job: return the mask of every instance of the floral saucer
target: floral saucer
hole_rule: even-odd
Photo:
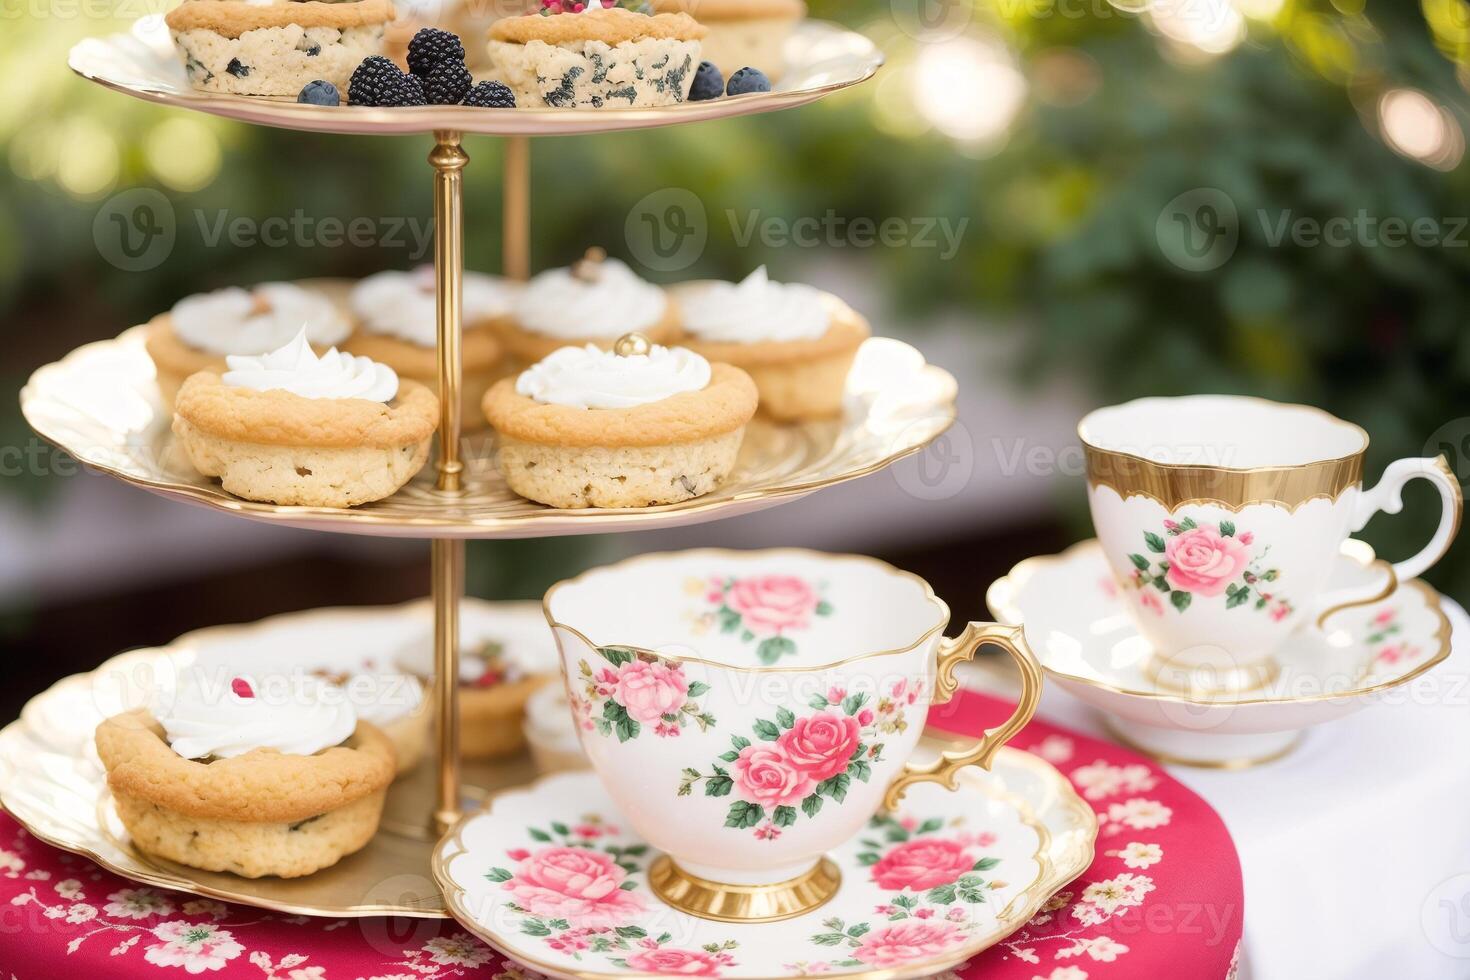
[[[1320,627],[1304,626],[1277,652],[1278,675],[1258,689],[1236,694],[1211,692],[1187,693],[1164,687],[1148,669],[1153,651],[1136,628],[1119,595],[1115,580],[1097,542],[1089,539],[1058,555],[1027,559],[988,589],[987,604],[1000,622],[1024,625],[1026,637],[1052,681],[1105,714],[1107,724],[1120,740],[1165,762],[1234,769],[1271,761],[1292,750],[1305,728],[1340,718],[1382,698],[1384,692],[1413,680],[1449,656],[1451,628],[1435,591],[1419,580],[1403,583],[1384,600],[1334,613]],[[1329,587],[1359,585],[1382,574],[1372,566],[1344,556],[1334,566]]]
[[[900,813],[874,818],[864,832],[830,855],[843,876],[838,894],[816,911],[775,922],[733,924],[697,918],[664,905],[650,890],[646,873],[657,853],[629,832],[595,774],[588,772],[559,774],[495,797],[488,811],[467,818],[438,846],[433,869],[453,915],[471,931],[529,968],[550,976],[583,980],[670,975],[731,978],[860,977],[917,978],[952,968],[1021,927],[1046,900],[1091,864],[1096,818],[1056,770],[1035,756],[1003,748],[991,773],[966,769],[956,793],[928,784],[912,787]]]

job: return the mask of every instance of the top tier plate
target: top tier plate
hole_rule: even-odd
[[[443,130],[502,136],[562,135],[640,129],[774,111],[803,105],[872,77],[884,58],[870,39],[826,21],[803,21],[786,45],[788,68],[772,92],[661,107],[586,109],[525,108],[498,110],[445,106],[409,108],[319,107],[298,104],[293,100],[205,93],[191,89],[162,16],[152,15],[136,21],[130,33],[87,39],[73,47],[68,63],[75,73],[112,89],[150,102],[191,109],[260,125],[305,131],[375,135],[415,134]]]
[[[34,373],[20,394],[23,414],[37,433],[91,467],[161,495],[253,519],[298,527],[378,536],[511,538],[610,532],[697,523],[763,509],[878,470],[919,449],[945,431],[955,418],[956,381],[947,372],[926,363],[917,350],[896,340],[874,337],[865,342],[849,377],[843,418],[779,426],[756,418],[750,425],[734,471],[713,493],[680,503],[646,508],[559,510],[533,503],[510,492],[492,466],[489,436],[471,435],[465,438],[466,492],[451,496],[434,491],[432,461],[412,482],[387,499],[350,509],[274,505],[240,499],[196,472],[176,446],[170,431],[172,416],[163,406],[140,326],[115,339],[88,344]]]

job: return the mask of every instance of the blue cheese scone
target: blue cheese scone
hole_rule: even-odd
[[[366,57],[383,54],[385,27],[395,18],[392,0],[346,0],[340,3],[317,0],[277,0],[263,3],[246,0],[187,0],[165,16],[192,87],[205,91],[242,95],[295,97],[309,81],[326,80],[345,92],[352,73]]]
[[[756,410],[757,391],[748,374],[726,364],[713,364],[690,350],[649,345],[644,337],[620,339],[612,352],[592,346],[562,348],[518,376],[497,382],[485,397],[485,413],[497,433],[496,464],[511,490],[525,497],[558,508],[643,507],[675,503],[714,491],[734,467],[746,426]]]
[[[255,878],[264,876],[299,877],[331,865],[366,845],[377,830],[387,788],[395,773],[394,747],[372,724],[360,722],[342,693],[306,677],[293,684],[264,686],[249,677],[190,670],[174,690],[156,692],[153,705],[108,718],[96,730],[95,741],[118,814],[138,849],[187,866]]]
[[[209,370],[190,376],[176,399],[173,431],[193,466],[204,476],[218,477],[225,490],[245,499],[288,505],[348,507],[390,496],[423,467],[439,414],[438,398],[425,386],[400,378],[387,366],[332,349],[318,358],[301,333],[287,346],[260,357],[230,356],[223,376]]]
[[[429,265],[410,272],[386,271],[363,279],[350,293],[350,308],[358,326],[350,340],[341,346],[344,352],[368,357],[391,368],[400,376],[438,391],[437,321],[434,270]],[[484,425],[479,407],[489,386],[508,372],[502,365],[501,344],[497,337],[497,326],[507,318],[521,284],[481,273],[466,272],[463,281],[461,353],[462,357],[462,422],[465,430]]]
[[[762,266],[740,283],[700,282],[676,287],[675,292],[683,334],[681,342],[710,360],[732,364],[748,372],[759,390],[761,413],[779,421],[800,421],[841,415],[846,380],[861,345],[871,335],[867,321],[838,298],[807,285],[771,282]]]
[[[560,108],[647,107],[685,102],[701,59],[701,40],[707,29],[685,13],[651,15],[619,7],[599,6],[599,0],[591,0],[579,11],[567,10],[558,2],[541,13],[505,18],[491,26],[488,52],[493,76],[512,88],[518,106],[546,106]]]
[[[328,295],[290,283],[274,282],[246,288],[232,287],[184,298],[167,313],[154,318],[147,327],[144,345],[155,366],[156,376],[165,407],[171,409],[180,386],[186,377],[203,370],[225,371],[227,355],[260,355],[286,345],[306,323],[306,338],[315,350],[323,351],[348,339],[352,326]]]
[[[655,12],[687,12],[709,30],[702,42],[702,59],[714,63],[727,79],[739,69],[747,67],[758,68],[773,81],[779,80],[786,67],[785,45],[793,31],[806,15],[805,0],[650,0]]]

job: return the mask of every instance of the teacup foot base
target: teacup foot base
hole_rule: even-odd
[[[1261,766],[1280,760],[1294,751],[1303,739],[1304,733],[1300,731],[1233,735],[1185,732],[1127,722],[1117,718],[1103,717],[1103,726],[1114,740],[1128,748],[1164,763],[1205,769],[1242,770]]]
[[[682,869],[666,854],[655,860],[649,870],[649,886],[662,901],[687,914],[715,921],[738,923],[769,922],[792,918],[819,908],[835,895],[841,883],[841,875],[837,866],[825,857],[804,874],[785,881],[756,885],[730,885],[707,880],[690,874]]]
[[[1226,668],[1218,667],[1201,668],[1181,665],[1157,653],[1144,667],[1144,672],[1161,692],[1181,694],[1198,699],[1221,698],[1232,698],[1263,690],[1276,682],[1281,676],[1281,664],[1273,657],[1247,666]]]

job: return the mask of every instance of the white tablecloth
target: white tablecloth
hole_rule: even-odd
[[[1244,875],[1245,905],[1243,980],[1463,980],[1470,977],[1470,621],[1462,607],[1446,601],[1455,636],[1451,657],[1405,689],[1385,693],[1379,702],[1350,717],[1308,731],[1304,742],[1284,760],[1252,770],[1230,773],[1170,765],[1169,772],[1204,797],[1223,818],[1236,843]],[[1092,710],[1052,684],[1043,696],[1041,715],[1106,739]]]

